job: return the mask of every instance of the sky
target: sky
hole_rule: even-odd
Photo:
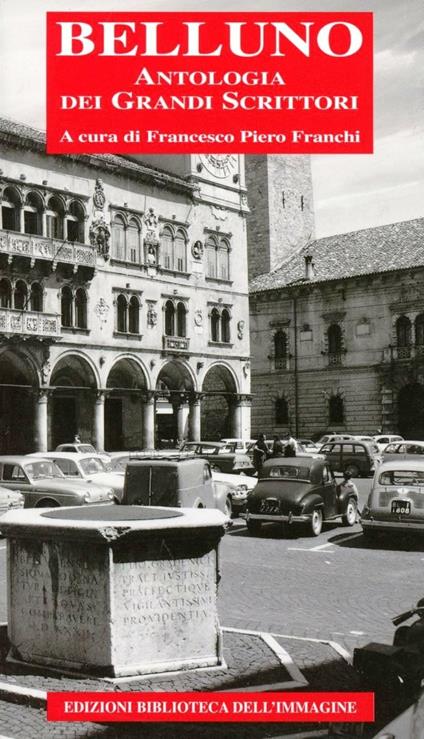
[[[340,155],[312,156],[312,165],[316,222],[316,233],[318,237],[424,216],[424,0],[304,0],[266,0],[260,11],[374,11],[375,35],[375,149],[374,155]],[[44,13],[48,11],[94,10],[117,11],[258,11],[258,0],[153,0],[0,0],[0,114],[45,129],[45,42]]]

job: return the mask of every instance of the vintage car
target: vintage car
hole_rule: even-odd
[[[376,435],[372,438],[377,445],[379,449],[380,453],[384,451],[388,444],[395,442],[401,442],[404,440],[402,436],[398,435],[388,434],[381,435]]]
[[[3,487],[0,490],[0,517],[7,512],[14,509],[24,508],[24,498],[22,494],[16,491]]]
[[[256,487],[259,478],[246,475],[236,475],[216,472],[212,469],[212,479],[213,483],[219,482],[228,485],[228,493],[230,497],[233,515],[238,515],[245,510],[248,493]]]
[[[83,480],[67,480],[58,467],[50,460],[29,455],[0,456],[0,487],[20,492],[24,497],[24,507],[47,507],[101,504],[111,503],[115,497],[113,489],[102,486]]]
[[[67,452],[58,452],[38,452],[27,456],[48,459],[53,461],[67,479],[72,480],[84,480],[87,482],[113,489],[115,501],[120,502],[122,498],[124,485],[124,471],[112,470],[109,461],[106,465],[101,455],[96,453],[82,454]]]
[[[424,531],[424,459],[416,458],[383,461],[375,475],[370,493],[361,515],[361,522],[365,536],[372,539],[378,533]]]
[[[72,453],[85,454],[98,454],[103,459],[106,465],[110,460],[110,455],[106,452],[98,452],[93,445],[89,443],[74,442],[60,444],[56,447],[55,451],[60,452]]]
[[[324,456],[334,472],[346,472],[353,477],[363,477],[372,476],[377,466],[380,464],[381,460],[376,444],[372,444],[352,438],[348,441],[328,442],[321,447],[320,452]]]
[[[308,456],[299,456],[292,458],[271,458],[264,463],[258,483],[254,490],[247,495],[246,513],[241,515],[245,518],[249,534],[258,534],[264,522],[280,523],[285,533],[290,524],[299,523],[304,525],[310,535],[317,536],[321,533],[323,522],[341,517],[344,525],[353,526],[357,518],[358,496],[355,489],[341,493],[330,467],[325,460]]]
[[[165,456],[147,456],[137,459],[130,459],[126,468],[124,490],[122,504],[131,505],[207,508],[217,508],[230,517],[232,513],[232,498],[233,492],[230,485],[224,481],[213,480],[209,463],[203,459],[183,454],[179,455]]]
[[[208,460],[212,469],[221,472],[237,474],[243,473],[248,475],[253,474],[254,470],[252,461],[244,452],[228,452],[226,448],[226,444],[221,442],[185,442],[181,447],[181,452],[191,452]]]
[[[404,440],[390,443],[385,447],[382,455],[383,461],[406,459],[412,457],[424,460],[424,441],[420,440],[419,441],[411,440]]]

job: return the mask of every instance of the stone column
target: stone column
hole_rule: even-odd
[[[19,211],[19,229],[21,233],[24,233],[25,229],[24,210],[24,209],[22,206]]]
[[[143,406],[143,448],[153,449],[155,446],[155,397],[153,391],[148,391],[145,395]]]
[[[43,389],[39,391],[35,406],[35,443],[36,451],[40,452],[44,452],[48,451],[48,402],[49,390]]]
[[[241,394],[236,396],[235,394],[232,405],[232,434],[234,438],[250,439],[251,432],[250,427],[250,418],[251,396],[246,394]]]
[[[189,415],[189,406],[186,401],[187,400],[182,400],[180,404],[177,409],[177,429],[178,439],[181,441],[187,438],[187,423]]]
[[[95,405],[94,422],[95,427],[94,431],[95,439],[95,445],[98,452],[104,451],[104,418],[105,396],[105,392],[99,391],[96,395]]]
[[[201,441],[201,397],[200,393],[193,393],[190,400],[189,407],[189,441]]]

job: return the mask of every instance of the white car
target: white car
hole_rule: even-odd
[[[244,510],[249,492],[254,489],[258,482],[258,478],[245,475],[236,475],[228,473],[221,473],[212,471],[212,481],[228,484],[230,492],[231,505],[233,513],[236,514]]]
[[[70,480],[84,480],[103,487],[112,488],[115,495],[116,502],[120,502],[123,496],[124,480],[124,472],[112,471],[109,464],[105,463],[102,455],[94,454],[81,454],[69,452],[55,452],[39,452],[29,455],[52,460],[59,468],[64,476]]]
[[[394,435],[386,434],[384,435],[377,435],[373,437],[374,442],[378,445],[380,452],[383,452],[387,445],[392,443],[404,441],[403,437],[399,435]]]
[[[226,445],[225,452],[240,452],[247,453],[247,451],[251,445],[257,443],[253,440],[245,440],[238,438],[224,438],[220,441]]]
[[[365,535],[370,538],[379,532],[384,533],[399,531],[410,532],[414,531],[424,533],[424,459],[417,458],[401,459],[392,459],[381,464],[375,474],[368,500],[361,514],[361,524]]]
[[[73,442],[71,443],[64,443],[57,446],[55,450],[57,452],[75,453],[82,454],[90,454],[99,455],[104,461],[106,464],[110,459],[110,455],[106,452],[98,452],[92,444],[79,442]]]

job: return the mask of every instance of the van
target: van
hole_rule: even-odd
[[[325,443],[320,449],[320,453],[324,454],[333,471],[338,472],[346,472],[353,477],[365,477],[374,475],[376,466],[380,463],[381,459],[375,452],[372,446],[365,442],[358,441],[354,439]]]

